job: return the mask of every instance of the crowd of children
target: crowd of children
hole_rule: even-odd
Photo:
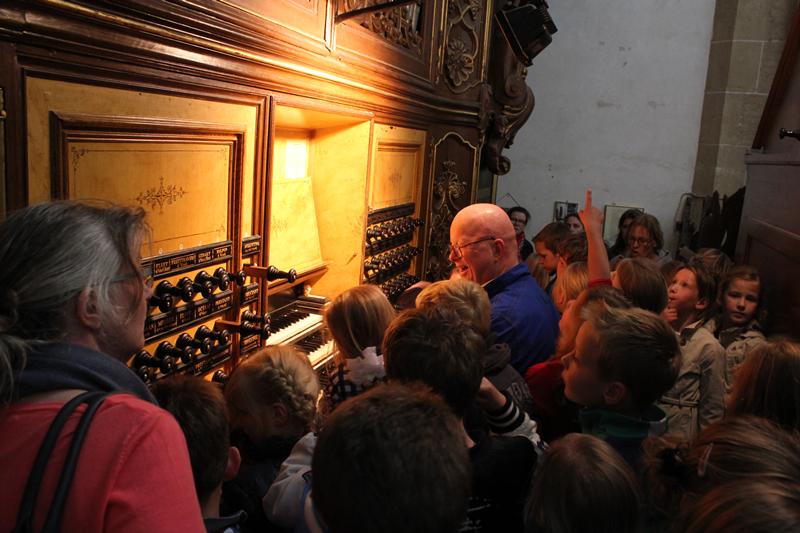
[[[152,388],[156,401],[176,418],[187,444],[197,497],[207,531],[414,532],[475,532],[798,531],[800,520],[800,345],[787,339],[765,339],[764,287],[754,267],[730,264],[716,251],[702,251],[689,262],[666,265],[661,232],[652,216],[633,212],[628,230],[615,245],[622,253],[613,272],[602,234],[602,214],[587,195],[585,207],[577,214],[580,224],[550,223],[532,239],[541,266],[552,274],[541,282],[552,287],[552,299],[561,314],[557,344],[549,358],[519,372],[511,363],[510,349],[491,333],[491,302],[482,285],[459,277],[413,288],[406,309],[397,312],[380,290],[372,286],[351,287],[328,304],[323,318],[337,350],[336,367],[323,387],[306,356],[288,346],[266,347],[239,364],[224,387],[198,378],[181,376],[162,379]]]

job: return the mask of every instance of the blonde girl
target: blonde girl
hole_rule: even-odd
[[[325,389],[320,408],[323,415],[332,410],[341,402],[385,380],[382,355],[380,349],[385,331],[395,315],[395,311],[385,295],[376,285],[362,285],[348,289],[336,297],[326,308],[324,314],[324,322],[335,344],[337,368]]]

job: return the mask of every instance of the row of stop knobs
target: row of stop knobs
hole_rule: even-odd
[[[204,355],[211,353],[215,347],[223,347],[229,344],[231,340],[231,333],[227,330],[213,330],[205,326],[200,326],[193,336],[188,333],[181,334],[174,345],[169,341],[163,341],[156,347],[155,354],[151,354],[146,350],[142,350],[134,356],[132,364],[141,378],[146,381],[152,377],[153,369],[160,370],[162,374],[168,374],[175,370],[179,361],[185,364],[191,364],[197,360],[197,351]]]
[[[190,303],[199,292],[206,299],[217,290],[226,291],[232,282],[240,286],[244,285],[247,275],[253,275],[254,268],[249,267],[236,273],[230,273],[223,267],[218,267],[211,276],[204,270],[200,271],[193,280],[188,277],[183,277],[174,285],[168,280],[161,281],[153,288],[153,295],[149,301],[150,305],[156,307],[163,312],[167,312],[175,308],[177,299]],[[293,282],[297,275],[294,269],[284,272],[271,265],[266,269],[262,269],[268,282],[278,279],[286,279]]]

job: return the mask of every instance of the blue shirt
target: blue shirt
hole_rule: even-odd
[[[536,363],[544,361],[554,353],[558,331],[559,315],[551,300],[537,284],[524,264],[519,264],[488,283],[485,287],[491,301],[491,330],[497,337],[496,342],[508,344],[511,352],[511,365],[523,376],[526,369]]]

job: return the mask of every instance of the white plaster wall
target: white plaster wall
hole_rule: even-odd
[[[513,146],[505,152],[511,158],[511,172],[498,178],[497,203],[505,207],[515,205],[509,194],[533,214],[525,234],[532,235],[552,219],[554,201],[583,201],[585,188],[591,187],[598,207],[611,203],[643,207],[660,219],[670,251],[675,241],[673,222],[681,194],[690,191],[697,151],[700,121],[714,12],[714,0],[605,0],[599,3],[574,0],[550,0],[550,11],[558,28],[551,45],[536,58],[526,78],[537,99],[533,114],[516,138]]]

